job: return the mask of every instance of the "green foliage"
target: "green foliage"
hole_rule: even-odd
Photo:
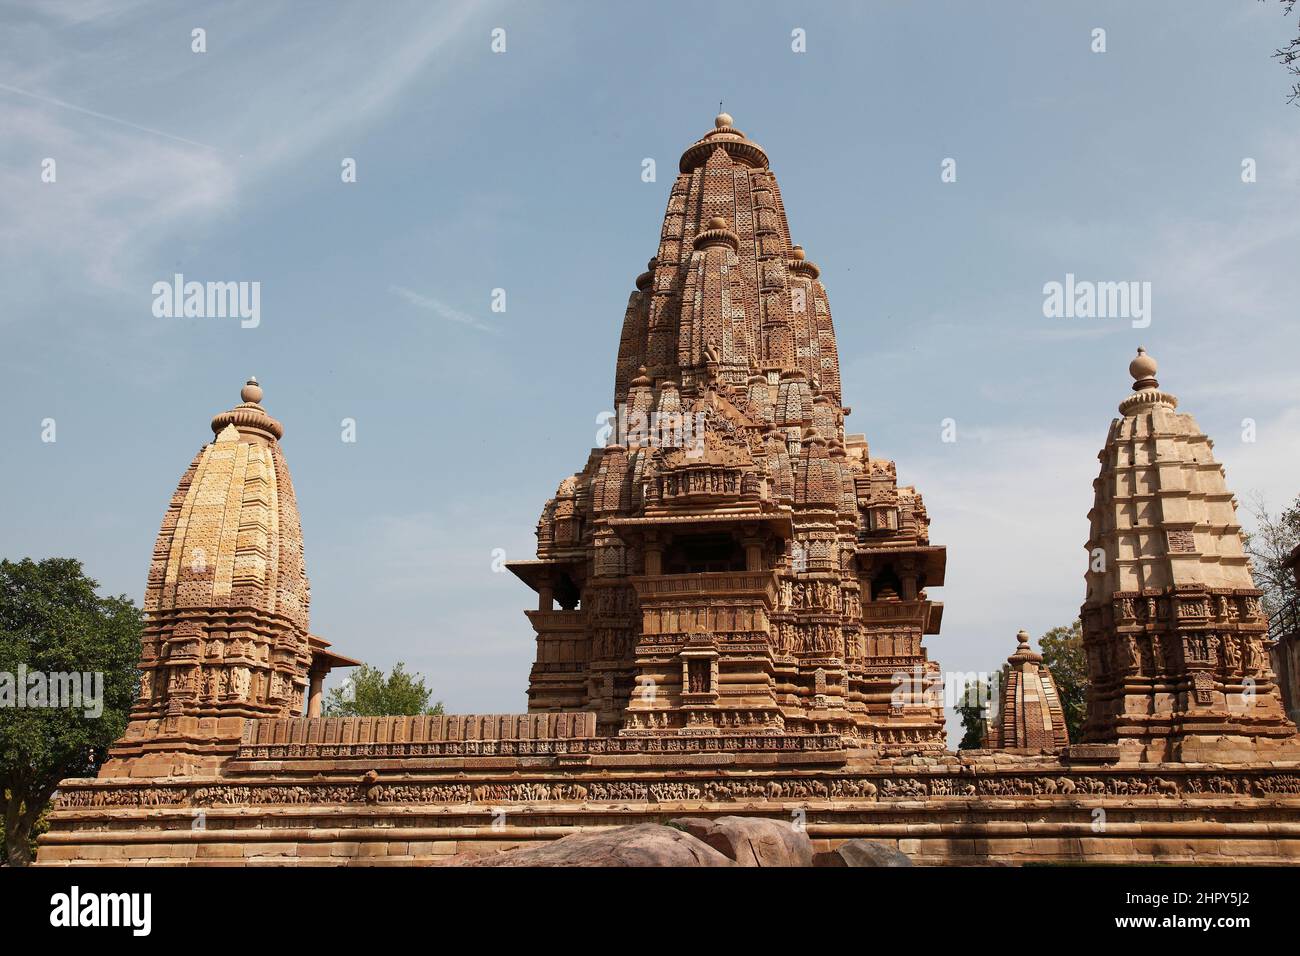
[[[1086,697],[1088,681],[1080,620],[1076,619],[1071,625],[1052,628],[1038,639],[1044,664],[1052,674],[1060,697],[1070,741],[1074,743],[1080,742],[1082,727],[1086,714]]]
[[[978,679],[968,681],[954,708],[960,718],[964,733],[959,745],[959,749],[979,749],[986,746],[986,721],[991,712],[990,702],[991,688],[989,682]]]
[[[1251,560],[1254,583],[1263,593],[1261,600],[1266,614],[1271,618],[1287,605],[1296,603],[1297,597],[1294,574],[1285,564],[1293,548],[1300,542],[1300,496],[1279,515],[1271,515],[1263,498],[1257,494],[1250,499],[1248,508],[1255,521],[1256,532],[1245,535],[1245,549]]]
[[[96,582],[85,576],[79,560],[56,558],[42,560],[0,561],[0,669],[12,691],[20,665],[31,673],[102,673],[102,713],[89,717],[84,708],[0,706],[0,789],[3,793],[5,853],[10,865],[25,865],[31,859],[31,841],[40,818],[61,778],[94,775],[111,744],[121,735],[139,686],[142,614],[126,596],[99,598]]]
[[[325,716],[442,715],[443,704],[428,705],[431,691],[427,689],[423,678],[406,672],[403,663],[398,662],[387,677],[381,669],[363,663],[350,675],[345,686],[329,690],[324,708]]]

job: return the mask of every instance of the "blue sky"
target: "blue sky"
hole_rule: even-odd
[[[1129,383],[1125,366],[1140,343],[1161,361],[1160,378],[1211,435],[1239,498],[1260,491],[1275,507],[1295,497],[1300,402],[1295,385],[1300,112],[1285,103],[1288,76],[1268,55],[1298,29],[1276,3],[887,3],[766,3],[274,4],[26,3],[0,6],[0,349],[8,413],[0,420],[0,556],[76,555],[107,589],[141,599],[154,535],[177,479],[250,373],[261,378],[267,410],[280,419],[304,522],[314,629],[346,653],[385,666],[405,659],[454,711],[521,710],[534,643],[523,612],[532,594],[511,575],[492,573],[493,550],[530,558],[537,513],[562,478],[583,465],[611,396],[615,352],[627,293],[655,247],[679,152],[709,128],[719,100],[773,161],[794,235],[821,268],[838,332],[849,424],[926,496],[934,541],[950,548],[943,633],[927,644],[947,670],[994,669],[1014,648],[1014,633],[1069,622],[1083,599],[1084,546],[1097,451]],[[1043,317],[1043,284],[1065,278],[1152,282],[1152,323]],[[178,272],[190,279],[261,282],[261,321],[155,318],[151,285]],[[341,183],[343,158],[357,160],[358,182]],[[956,419],[958,441],[940,442],[942,419]],[[341,419],[356,419],[357,442],[341,442]],[[956,159],[957,182],[940,182],[941,161]],[[191,52],[193,28],[206,29],[207,53]],[[57,160],[57,182],[41,182],[43,158]],[[1241,182],[1242,159],[1256,160],[1257,182]],[[43,419],[57,421],[57,442],[41,442]],[[1106,30],[1106,53],[1091,52],[1093,28]],[[505,29],[506,52],[491,52],[491,30]],[[643,159],[657,160],[657,182],[642,182]],[[1243,418],[1257,421],[1257,441],[1241,441]],[[489,310],[495,288],[506,289],[506,312]],[[806,30],[806,53],[791,51],[793,29]]]

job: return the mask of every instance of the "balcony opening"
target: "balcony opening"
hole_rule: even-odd
[[[872,580],[871,595],[871,600],[876,602],[885,601],[897,601],[901,599],[903,589],[900,580],[890,566]]]
[[[706,572],[743,571],[746,567],[744,550],[732,535],[723,533],[676,536],[665,553],[663,566],[665,574],[681,574]]]
[[[561,573],[556,582],[554,592],[554,598],[563,610],[569,611],[577,609],[580,603],[581,591],[568,573]]]

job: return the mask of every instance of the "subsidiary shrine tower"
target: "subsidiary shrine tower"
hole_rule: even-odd
[[[620,429],[547,503],[538,526],[538,560],[513,563],[510,568],[539,594],[538,610],[528,612],[539,640],[529,688],[530,712],[595,710],[601,733],[629,735],[833,733],[881,752],[944,749],[945,738],[938,670],[922,646],[923,636],[938,633],[942,609],[925,590],[943,584],[946,551],[929,543],[927,513],[916,489],[898,485],[893,461],[871,458],[865,437],[845,433],[839,362],[828,299],[817,267],[792,240],[779,189],[765,152],[722,113],[711,131],[683,152],[655,253],[627,303],[614,378]]]

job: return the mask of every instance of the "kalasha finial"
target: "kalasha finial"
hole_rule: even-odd
[[[725,112],[719,112],[715,118],[715,127],[720,129],[723,128],[728,128],[733,126],[733,117],[729,114]]]
[[[710,219],[708,223],[708,228],[712,230],[722,230],[728,228],[728,221],[725,217],[719,216],[715,216]]]
[[[243,436],[252,435],[268,436],[278,441],[283,435],[283,426],[267,414],[260,404],[263,397],[263,391],[255,376],[249,378],[240,393],[242,403],[234,408],[217,414],[212,420],[211,425],[214,434],[220,436],[228,426],[233,425],[238,433]]]
[[[1008,663],[1017,666],[1024,662],[1041,662],[1042,656],[1031,649],[1030,636],[1026,630],[1022,629],[1016,634],[1017,646],[1015,651],[1008,659]]]
[[[803,261],[806,257],[805,251],[801,245],[796,244],[792,248],[792,257],[797,260]]]
[[[1138,346],[1136,356],[1129,366],[1129,371],[1134,380],[1133,388],[1135,391],[1158,388],[1158,383],[1155,377],[1158,367],[1156,360],[1148,354],[1144,347]]]

